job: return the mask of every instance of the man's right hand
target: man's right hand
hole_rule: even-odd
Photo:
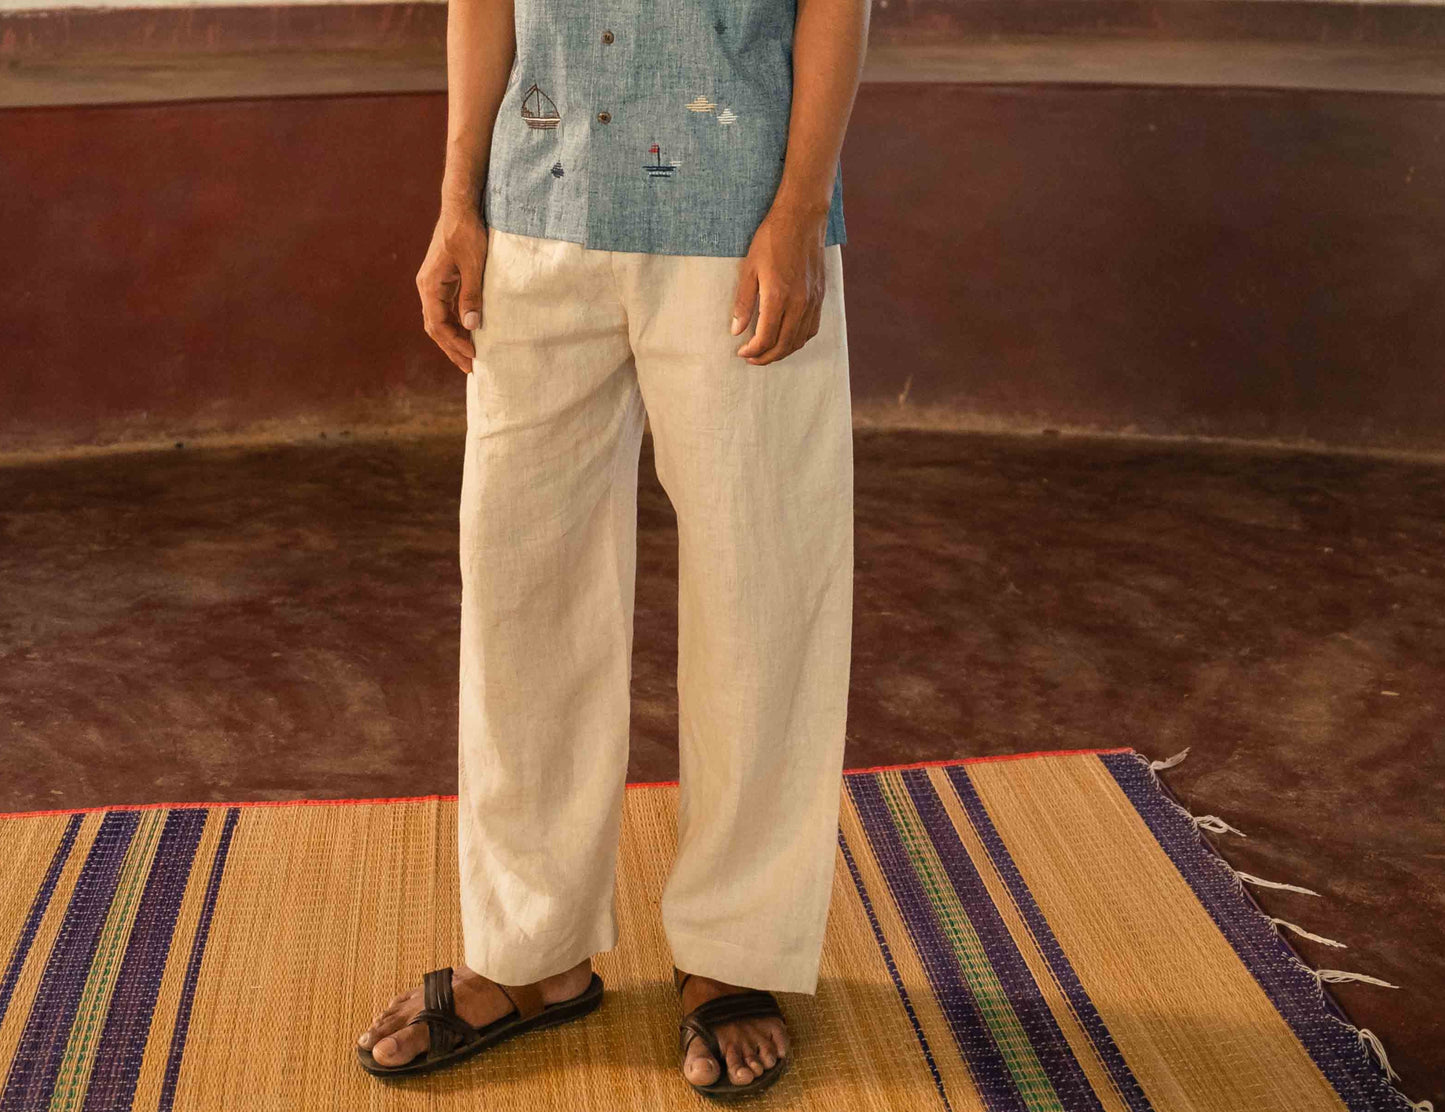
[[[471,373],[475,351],[470,332],[481,326],[482,280],[488,246],[487,229],[472,205],[444,206],[436,226],[426,257],[416,277],[416,284],[421,298],[425,331],[464,373]]]

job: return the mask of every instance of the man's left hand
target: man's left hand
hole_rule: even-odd
[[[732,310],[731,334],[741,334],[757,311],[757,325],[753,336],[736,352],[754,366],[768,365],[796,351],[818,332],[825,290],[824,248],[827,214],[806,214],[774,207],[760,225],[742,262]]]

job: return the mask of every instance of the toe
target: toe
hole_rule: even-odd
[[[397,1032],[382,1038],[376,1043],[372,1051],[372,1056],[377,1063],[384,1066],[399,1066],[410,1061],[427,1048],[429,1037],[426,1027],[422,1024],[408,1026]]]
[[[726,1048],[726,1054],[729,1077],[735,1085],[746,1085],[752,1081],[754,1075],[744,1060],[741,1047],[734,1043]]]
[[[750,1033],[742,1048],[743,1052],[743,1060],[755,1077],[760,1076],[764,1070],[759,1039],[755,1033]]]
[[[683,1069],[684,1075],[690,1083],[703,1086],[710,1085],[717,1081],[720,1074],[720,1067],[717,1061],[695,1040],[689,1045]]]
[[[400,1029],[408,1017],[405,1007],[414,997],[414,992],[405,992],[396,996],[373,1019],[368,1029],[357,1038],[358,1045],[364,1048],[373,1047],[378,1041]]]
[[[406,1018],[402,1012],[395,1010],[387,1010],[377,1017],[368,1030],[362,1033],[358,1040],[358,1045],[364,1048],[373,1047],[381,1040],[399,1030],[406,1023]]]

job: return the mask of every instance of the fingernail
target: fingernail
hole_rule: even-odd
[[[464,326],[470,330],[476,330],[479,326],[479,313],[475,311],[469,311],[464,318]]]
[[[731,320],[730,331],[734,335],[738,334],[743,330],[745,323],[741,317],[733,316]]]

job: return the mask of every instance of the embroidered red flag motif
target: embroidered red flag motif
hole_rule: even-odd
[[[643,165],[649,177],[669,177],[674,174],[679,163],[675,162],[665,165],[661,162],[660,151],[660,146],[655,140],[647,151],[655,156],[655,162]]]

